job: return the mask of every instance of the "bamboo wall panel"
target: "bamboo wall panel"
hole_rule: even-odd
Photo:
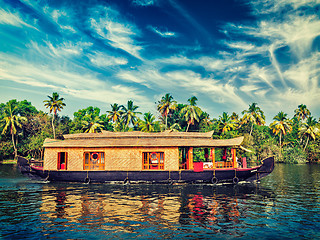
[[[57,166],[58,152],[68,152],[67,170],[74,171],[83,171],[83,160],[84,152],[105,152],[105,170],[125,170],[129,171],[131,170],[138,171],[142,171],[142,152],[164,152],[164,170],[179,170],[179,152],[177,147],[157,148],[152,147],[148,148],[127,148],[123,147],[123,148],[57,148],[46,148],[45,153],[44,169],[49,170],[57,170]]]
[[[164,159],[164,170],[179,170],[179,153],[178,148],[168,148],[167,150],[166,148]]]
[[[67,170],[78,171],[84,170],[83,169],[83,150],[79,148],[48,148],[45,150],[45,154],[44,169],[49,170],[57,170],[58,151],[59,152],[68,152],[67,166]]]

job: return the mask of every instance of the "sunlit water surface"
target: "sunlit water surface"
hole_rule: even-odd
[[[16,165],[0,165],[0,239],[156,239],[307,239],[320,239],[320,165],[277,165],[273,173],[257,185],[253,184],[224,185],[218,186],[197,184],[193,185],[145,185],[53,183],[34,182],[25,178],[18,173]]]

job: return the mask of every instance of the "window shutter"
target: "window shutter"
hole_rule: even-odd
[[[65,152],[65,170],[67,170],[68,160],[68,152]]]
[[[57,169],[60,170],[60,169],[61,163],[60,165],[61,159],[61,152],[58,152],[58,156],[57,165]]]

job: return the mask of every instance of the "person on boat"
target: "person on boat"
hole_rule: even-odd
[[[225,162],[227,161],[227,149],[225,148],[224,147],[223,152],[222,160]]]
[[[236,157],[237,164],[239,168],[242,168],[242,163],[241,158]]]
[[[204,151],[204,155],[206,163],[207,162],[209,157],[209,156],[208,152],[209,154],[208,148],[205,148]]]

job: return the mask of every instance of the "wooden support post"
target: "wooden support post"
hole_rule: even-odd
[[[193,147],[190,147],[188,151],[188,169],[193,169],[194,168],[193,165]]]
[[[215,148],[211,148],[211,154],[212,158],[213,168],[216,168],[215,163]]]
[[[237,164],[236,154],[236,150],[237,149],[233,148],[231,150],[233,164],[233,168],[237,168],[238,167]]]

